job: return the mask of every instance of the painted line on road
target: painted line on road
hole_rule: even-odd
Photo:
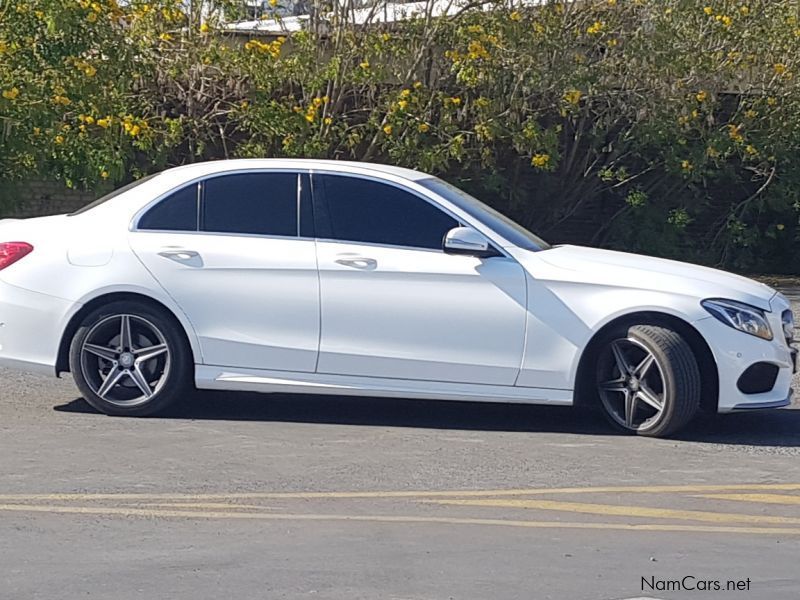
[[[513,496],[560,494],[645,493],[693,493],[739,491],[800,491],[800,483],[776,483],[772,484],[673,485],[635,486],[615,486],[482,490],[378,491],[324,492],[244,492],[222,493],[70,493],[18,494],[0,494],[0,501],[61,501],[80,500],[84,501],[103,500],[173,500],[199,501],[263,499],[340,499],[472,497]]]
[[[242,504],[230,502],[156,502],[154,503],[139,503],[138,506],[161,508],[177,508],[181,509],[186,508],[211,509],[221,509],[268,510],[281,510],[283,508],[260,505]]]
[[[800,505],[800,496],[796,495],[778,494],[699,494],[691,497],[719,500],[727,500],[768,504]]]
[[[88,515],[94,515],[157,518],[224,519],[280,521],[370,522],[392,524],[434,524],[496,526],[543,529],[614,530],[625,531],[719,533],[786,535],[800,535],[800,527],[742,527],[665,524],[633,524],[508,520],[502,519],[375,515],[305,514],[279,514],[236,512],[163,510],[105,507],[28,505],[24,504],[0,504],[0,511]]]
[[[800,518],[765,515],[754,515],[691,510],[685,510],[627,505],[618,505],[537,500],[501,500],[484,499],[456,500],[429,500],[425,503],[445,505],[532,509],[609,516],[653,518],[722,523],[772,524],[781,525],[800,525]]]

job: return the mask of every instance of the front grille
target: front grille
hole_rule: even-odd
[[[787,309],[782,312],[781,318],[783,329],[783,334],[786,341],[787,345],[791,346],[795,338],[795,325],[792,310]]]

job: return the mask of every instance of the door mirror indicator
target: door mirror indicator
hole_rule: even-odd
[[[495,255],[495,251],[490,247],[487,239],[481,234],[475,230],[469,227],[456,227],[447,232],[444,239],[443,248],[446,253],[477,256],[486,256]]]

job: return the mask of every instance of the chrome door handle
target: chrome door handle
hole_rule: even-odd
[[[351,258],[340,258],[335,260],[336,263],[345,266],[365,270],[374,270],[377,266],[377,261],[374,259],[366,257],[355,256]]]
[[[198,252],[191,250],[169,250],[167,251],[163,251],[158,253],[158,255],[167,258],[175,260],[184,261],[188,261],[194,259],[196,259],[200,256]]]

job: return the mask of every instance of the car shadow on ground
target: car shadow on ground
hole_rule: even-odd
[[[292,395],[278,394],[267,396],[262,394],[239,392],[196,392],[160,417],[170,419],[252,421],[332,424],[485,431],[570,433],[582,435],[618,435],[598,412],[561,407],[514,404],[416,400],[362,397]],[[700,417],[674,439],[685,441],[738,445],[800,447],[800,406],[793,409],[766,411]],[[58,411],[77,413],[97,413],[82,399],[77,399],[54,408]]]

